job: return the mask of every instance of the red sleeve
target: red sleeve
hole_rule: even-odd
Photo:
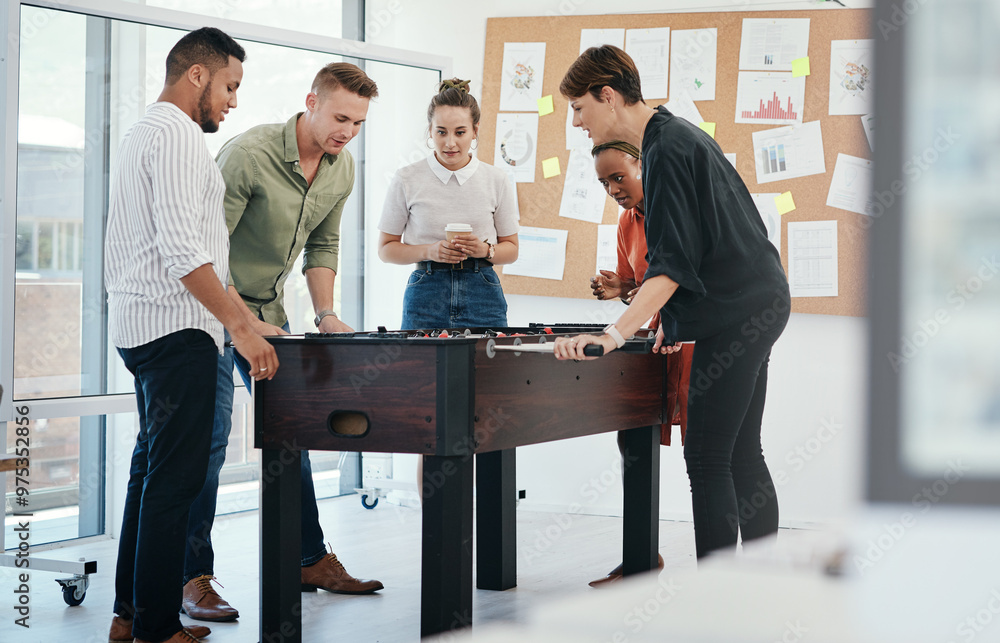
[[[624,211],[620,214],[617,231],[617,254],[618,260],[616,273],[623,282],[628,281],[636,282],[636,278],[628,256],[628,245],[631,241],[625,237],[625,228],[629,211]]]

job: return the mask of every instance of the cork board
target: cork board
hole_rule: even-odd
[[[580,29],[643,28],[668,27],[676,29],[718,28],[716,100],[695,103],[706,121],[718,124],[715,137],[725,153],[737,153],[737,169],[752,194],[791,191],[797,208],[782,217],[781,256],[787,273],[787,222],[836,220],[838,233],[838,297],[793,297],[792,312],[835,315],[864,316],[866,312],[868,216],[825,206],[838,153],[872,159],[860,116],[829,116],[828,111],[831,41],[870,38],[870,10],[834,9],[828,10],[537,17],[488,19],[481,100],[482,112],[478,157],[489,162],[493,160],[504,42],[546,42],[542,96],[552,94],[555,111],[540,118],[534,183],[517,183],[521,225],[568,230],[566,265],[562,281],[511,275],[501,276],[505,293],[592,299],[589,281],[596,268],[597,224],[558,216],[564,175],[543,179],[541,160],[556,156],[564,172],[570,155],[565,148],[566,101],[557,90],[565,72],[579,54]],[[809,48],[811,74],[806,80],[803,122],[821,121],[826,173],[757,185],[751,136],[754,131],[772,129],[777,125],[734,124],[740,43],[743,18],[806,18],[810,19]],[[602,224],[617,224],[619,207],[607,197]],[[647,100],[650,107],[666,102],[662,100]]]

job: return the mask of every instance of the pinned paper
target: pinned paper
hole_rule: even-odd
[[[809,57],[802,57],[804,58],[799,58],[792,61],[792,77],[810,76],[810,62]]]
[[[715,137],[716,127],[716,123],[712,122],[702,122],[699,126],[702,130],[709,134],[714,140]]]
[[[544,116],[554,112],[553,97],[551,94],[538,99],[537,98],[537,103],[539,116]]]
[[[785,192],[774,198],[775,204],[778,210],[778,215],[783,215],[795,210],[796,206],[795,206],[791,192]]]
[[[552,157],[542,161],[542,165],[543,177],[547,179],[561,174],[560,166],[558,157]]]

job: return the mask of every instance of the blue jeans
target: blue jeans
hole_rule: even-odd
[[[218,353],[212,338],[202,330],[185,329],[137,347],[117,350],[134,378],[139,420],[139,430],[131,462],[116,568],[114,612],[133,623],[133,636],[150,641],[166,640],[182,629],[178,615],[181,604],[185,543],[185,530],[191,505],[204,485],[212,434],[211,427],[214,410]]]
[[[218,360],[218,381],[210,460],[204,487],[192,507],[188,525],[188,535],[184,569],[184,583],[201,575],[214,575],[214,552],[211,540],[211,533],[215,518],[220,471],[224,463],[231,426],[234,392],[232,370],[235,365],[248,390],[252,390],[248,362],[230,346]],[[302,450],[302,566],[312,565],[322,559],[326,552],[323,532],[319,522],[319,514],[308,452]],[[289,328],[287,323],[282,327],[287,332]]]
[[[214,575],[214,553],[211,536],[216,510],[220,471],[224,464],[231,429],[234,392],[233,373],[234,349],[227,346],[217,360],[217,381],[213,427],[208,469],[204,486],[192,505],[188,523],[183,583],[202,575]],[[226,342],[230,339],[227,331]]]
[[[474,259],[466,259],[463,269],[436,268],[426,269],[423,264],[411,273],[404,293],[402,329],[432,329],[478,327],[505,327],[507,323],[507,305],[498,276],[492,266]]]
[[[766,395],[768,364],[772,346],[781,334],[789,318],[790,302],[785,299],[712,337],[696,341],[693,355],[688,404],[688,425],[684,447],[684,455],[691,487],[697,558],[701,558],[717,549],[735,549],[740,533],[744,542],[776,534],[778,527],[778,504],[775,487],[764,459],[761,443],[762,419]]]

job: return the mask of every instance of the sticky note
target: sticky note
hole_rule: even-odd
[[[560,166],[558,157],[552,157],[542,161],[543,177],[547,179],[561,174]]]
[[[544,116],[554,112],[553,97],[552,95],[548,95],[541,98],[537,99],[537,103],[539,116]]]
[[[796,209],[791,192],[785,192],[774,198],[779,215],[783,215]]]
[[[792,77],[798,77],[810,75],[810,64],[809,57],[802,57],[804,58],[799,58],[792,61]]]
[[[702,130],[709,134],[714,140],[715,137],[716,127],[716,123],[712,122],[702,122],[699,126]]]

